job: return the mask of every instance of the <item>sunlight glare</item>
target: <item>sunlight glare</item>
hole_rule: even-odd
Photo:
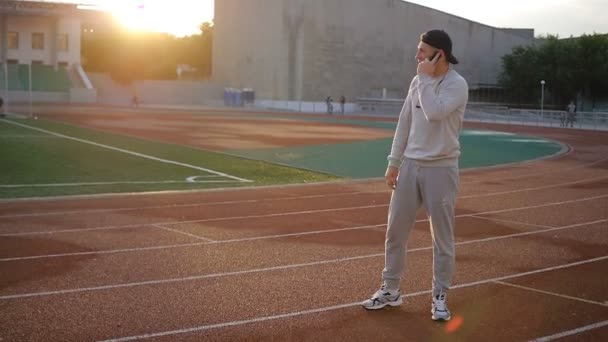
[[[199,32],[198,27],[201,23],[212,20],[213,14],[213,1],[207,0],[192,1],[176,0],[170,2],[162,0],[133,0],[129,1],[116,1],[109,8],[117,20],[130,30],[139,31],[146,31],[165,32],[179,36],[183,36],[193,34]]]

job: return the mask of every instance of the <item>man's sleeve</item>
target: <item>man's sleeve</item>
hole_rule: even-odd
[[[435,121],[442,120],[455,111],[457,108],[466,104],[468,97],[468,86],[466,82],[463,78],[459,78],[452,81],[441,88],[438,94],[436,95],[431,76],[426,75],[419,75],[418,90],[419,101],[425,116],[428,121]]]
[[[416,76],[412,81],[401,111],[399,117],[391,149],[391,153],[388,157],[389,166],[399,167],[403,161],[403,157],[410,131],[411,125],[411,117],[412,91],[416,82]]]

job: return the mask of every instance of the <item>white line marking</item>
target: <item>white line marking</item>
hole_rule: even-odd
[[[22,139],[20,138],[27,139],[40,139],[38,138],[47,139],[58,139],[59,137],[50,136],[46,135],[31,135],[25,134],[23,135],[0,135],[0,138],[15,138]]]
[[[245,238],[241,238],[225,240],[214,240],[208,243],[192,243],[133,248],[98,251],[67,253],[19,257],[0,259],[0,262],[3,262],[49,258],[91,255],[95,255],[121,253],[157,250],[210,245],[246,242],[270,239],[311,235],[339,232],[355,230],[384,228],[387,224],[383,223],[384,224],[349,227],[343,228],[308,231],[303,232],[260,236]],[[608,218],[604,220],[600,220],[558,227],[542,226],[516,222],[512,222],[517,224],[546,228],[546,230],[541,230],[529,232],[515,233],[510,235],[500,236],[496,238],[504,238],[537,233],[555,230],[564,229],[606,222],[608,222]],[[492,221],[507,222],[511,222],[504,220],[497,220],[490,218],[477,217],[473,216],[475,218],[479,218]],[[421,222],[427,220],[419,220],[415,222]],[[464,244],[468,242],[461,242],[457,244]],[[495,239],[494,237],[485,239]]]
[[[172,232],[177,233],[181,235],[185,235],[191,237],[201,240],[209,242],[215,242],[215,240],[210,239],[200,236],[193,234],[192,234],[175,229],[173,229],[156,224],[153,224],[152,226],[160,229]]]
[[[229,183],[242,182],[238,180],[208,180],[204,181],[198,180],[194,182],[182,181],[128,181],[106,182],[94,182],[72,183],[61,183],[39,184],[20,184],[0,185],[0,188],[29,188],[52,187],[64,187],[87,186],[112,185],[129,184],[182,184],[205,183]]]
[[[168,164],[189,168],[210,173],[243,182],[252,182],[252,181],[209,169],[204,168],[188,164],[165,159],[163,159],[140,153],[106,145],[83,139],[77,138],[47,130],[11,121],[5,121],[8,123],[18,126],[41,132],[66,139],[75,141],[123,153]]]
[[[95,291],[120,288],[181,282],[212,278],[218,278],[223,277],[265,272],[330,264],[380,257],[385,257],[384,253],[373,254],[311,262],[305,263],[293,264],[246,270],[193,276],[177,278],[171,278],[119,284],[91,287],[61,290],[39,292],[0,296],[0,300],[24,298],[53,295],[67,294],[71,293]],[[519,233],[508,235],[472,240],[455,243],[456,246],[481,243],[484,242],[508,239],[521,236],[534,235],[552,231],[562,230],[591,225],[600,222],[608,221],[608,219],[591,223],[579,224],[556,228],[548,229],[544,231],[538,231]],[[432,246],[422,247],[407,250],[407,253],[432,250]]]
[[[250,200],[242,200],[215,202],[209,202],[153,206],[131,207],[126,208],[90,209],[66,211],[19,214],[7,215],[0,215],[0,218],[27,217],[49,216],[58,215],[67,215],[76,214],[81,215],[85,213],[116,212],[132,211],[150,209],[175,208],[230,204],[253,203],[276,201],[295,200],[330,197],[349,196],[363,194],[379,194],[386,193],[387,196],[391,193],[387,190],[382,190],[378,191],[361,191],[316,195],[300,196],[296,196],[273,198]],[[458,200],[484,197],[530,191],[547,189],[556,187],[573,185],[595,181],[608,178],[608,176],[603,176],[595,178],[582,180],[571,182],[554,184],[546,186],[490,193],[462,196],[458,197]]]
[[[578,165],[568,168],[553,168],[549,170],[537,172],[534,172],[526,174],[507,177],[501,174],[495,175],[498,178],[491,179],[487,179],[467,181],[461,182],[461,184],[469,184],[480,183],[495,180],[499,180],[503,181],[508,180],[514,180],[531,177],[539,175],[546,176],[544,175],[566,172],[602,163],[608,161],[608,157],[605,157],[598,160],[589,163]],[[506,171],[498,167],[501,165],[497,165],[496,171],[504,172]],[[561,155],[562,157],[570,153],[568,153]],[[523,164],[527,162],[523,162],[518,164]],[[464,173],[468,170],[463,170]]]
[[[483,194],[463,196],[458,197],[458,199],[465,199],[483,197],[498,195],[512,194],[515,193],[531,191],[548,189],[557,187],[574,185],[584,183],[592,182],[604,179],[608,179],[608,175],[594,178],[578,181],[563,183],[554,184],[545,186],[534,187],[521,189],[512,190]]]
[[[309,231],[294,233],[258,236],[246,238],[241,238],[225,240],[210,240],[213,242],[203,243],[193,243],[146,247],[98,251],[84,252],[68,253],[45,255],[20,257],[0,259],[1,262],[47,258],[90,255],[132,252],[167,249],[198,246],[207,245],[215,245],[263,240],[290,237],[321,234],[347,231],[354,230],[371,229],[375,228],[386,227],[385,223],[381,224],[332,229]]]
[[[608,307],[608,304],[603,303],[582,298],[565,295],[548,291],[533,288],[516,284],[501,281],[497,281],[494,283],[500,284],[506,286],[517,288],[525,290],[544,294],[557,297],[578,301],[590,304],[600,305],[601,306]]]
[[[553,226],[541,225],[523,222],[516,221],[512,220],[499,219],[490,217],[486,217],[475,215],[471,216],[473,218],[484,220],[499,222],[518,225],[534,227],[543,228],[554,228]]]
[[[608,320],[588,325],[574,329],[566,331],[552,335],[546,336],[531,340],[531,342],[546,342],[577,334],[591,330],[603,327],[608,325]]]
[[[161,224],[165,226],[172,225],[195,223],[224,221],[248,219],[289,216],[294,215],[310,214],[326,212],[343,211],[378,208],[388,206],[388,204],[377,204],[379,205],[361,206],[312,210],[258,215],[236,216],[214,218],[195,220],[168,222],[157,222],[145,224],[124,225],[75,229],[48,231],[0,234],[0,237],[11,236],[49,235],[54,234],[106,230],[142,227],[155,224]],[[561,205],[594,200],[608,197],[608,193],[604,195],[595,196],[559,202],[554,202],[538,205],[521,207],[496,210],[476,213],[456,215],[457,218],[466,217],[471,217],[479,215],[488,215],[515,211],[540,208]],[[418,222],[425,222],[429,219],[415,221]]]
[[[323,212],[343,211],[374,208],[387,206],[387,204],[380,204],[382,205],[347,207],[341,208],[322,209],[303,211],[281,213],[232,217],[223,217],[197,220],[162,222],[158,222],[142,224],[121,225],[89,228],[46,231],[34,232],[16,233],[0,234],[0,237],[7,236],[17,236],[40,235],[79,232],[103,230],[108,230],[143,227],[156,224],[161,224],[165,226],[170,225],[187,224],[191,223],[212,222],[244,219],[257,218],[272,217],[287,216],[305,214],[311,214]]]
[[[183,329],[153,333],[110,339],[101,342],[120,342],[137,340],[196,332],[220,328],[230,327],[280,319],[301,316],[316,313],[320,313],[353,307],[361,305],[361,301],[356,302],[326,307],[282,314],[262,317],[246,320],[233,321],[215,324],[204,325]],[[608,256],[600,257],[546,268],[489,279],[456,285],[451,288],[454,289],[465,288],[488,284],[502,280],[517,278],[530,275],[558,270],[595,262],[608,259]],[[405,294],[404,297],[415,297],[430,294],[432,290],[426,290],[413,293]]]

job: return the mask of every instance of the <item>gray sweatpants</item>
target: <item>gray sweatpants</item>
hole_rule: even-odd
[[[430,219],[430,225],[433,244],[433,294],[446,293],[450,286],[455,262],[454,229],[455,203],[459,185],[458,167],[422,167],[415,161],[406,159],[401,166],[396,188],[392,194],[389,210],[385,247],[385,267],[382,274],[384,282],[389,289],[398,289],[406,261],[406,249],[408,238],[414,226],[417,212],[421,205],[425,207]]]

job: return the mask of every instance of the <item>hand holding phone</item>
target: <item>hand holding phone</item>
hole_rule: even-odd
[[[419,74],[423,73],[424,74],[433,75],[435,71],[437,61],[438,61],[440,56],[440,52],[439,50],[435,50],[431,57],[429,58],[424,59],[420,64],[419,62],[417,69],[417,73]]]
[[[435,61],[434,60],[439,53],[439,50],[436,50],[428,60],[434,64],[437,62]],[[438,58],[437,59],[438,61]]]

